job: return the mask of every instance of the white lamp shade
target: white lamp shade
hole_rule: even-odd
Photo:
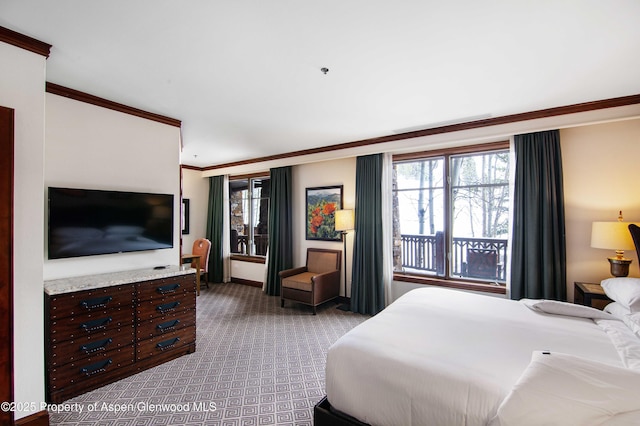
[[[596,248],[618,250],[629,250],[636,249],[628,227],[630,223],[628,222],[616,222],[592,222],[591,247]]]
[[[345,231],[354,229],[354,211],[350,209],[346,209],[342,210],[336,210],[334,218],[335,218],[335,231]]]

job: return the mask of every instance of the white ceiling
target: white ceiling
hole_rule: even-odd
[[[207,166],[388,135],[457,120],[504,115],[640,93],[640,0],[323,0],[102,0],[0,0],[0,25],[53,45],[47,64],[47,81],[182,121],[183,164]]]

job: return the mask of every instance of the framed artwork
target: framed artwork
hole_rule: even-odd
[[[338,186],[330,186],[310,188],[306,188],[306,240],[342,241],[342,236],[341,232],[335,230],[335,211],[342,209],[343,195],[343,185]]]
[[[189,233],[189,213],[190,204],[189,199],[182,199],[182,214],[181,227],[182,231],[180,232],[184,235]]]

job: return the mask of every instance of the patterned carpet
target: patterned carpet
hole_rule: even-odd
[[[196,353],[185,356],[67,401],[73,407],[65,412],[50,412],[50,425],[120,425],[313,425],[313,407],[324,395],[324,372],[327,349],[335,340],[368,317],[338,310],[332,301],[320,307],[314,317],[309,307],[289,302],[281,309],[279,297],[266,296],[257,288],[236,284],[217,284],[203,290],[197,300],[197,334]]]

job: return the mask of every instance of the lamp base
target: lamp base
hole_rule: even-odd
[[[616,258],[608,258],[610,265],[610,273],[615,277],[624,277],[628,276],[629,270],[629,266],[633,260],[624,258],[620,259]]]

